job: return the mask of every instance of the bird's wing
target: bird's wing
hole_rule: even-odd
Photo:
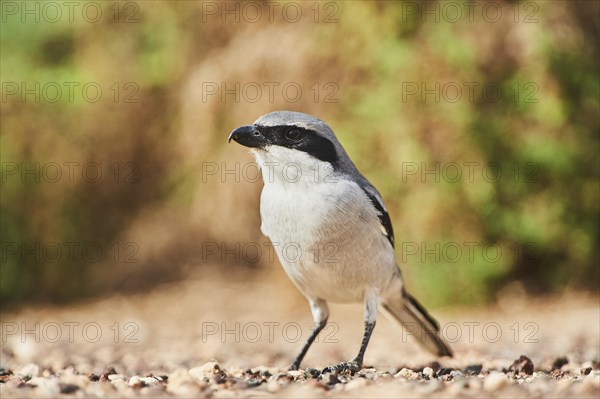
[[[382,233],[386,236],[393,247],[394,247],[394,234],[392,224],[388,213],[386,209],[382,199],[380,195],[377,191],[372,185],[367,183],[368,184],[362,184],[360,185],[362,189],[368,197],[377,210],[382,229]]]

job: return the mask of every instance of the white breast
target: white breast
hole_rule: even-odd
[[[261,229],[271,240],[282,265],[293,282],[309,298],[340,302],[361,301],[366,289],[373,288],[384,291],[398,271],[395,261],[393,249],[381,231],[377,212],[366,195],[356,183],[347,179],[335,178],[329,163],[316,161],[302,152],[280,149],[294,153],[289,155],[290,163],[277,165],[267,153],[261,151],[256,157],[261,166],[265,185],[261,194],[260,209],[262,222]],[[294,175],[289,174],[292,169],[298,172]]]

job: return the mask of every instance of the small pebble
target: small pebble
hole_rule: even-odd
[[[142,382],[147,385],[152,385],[157,384],[162,381],[162,378],[158,377],[142,377],[140,378],[141,382]]]
[[[295,380],[302,376],[304,372],[300,370],[291,370],[287,372],[287,375],[291,377]]]
[[[457,370],[453,370],[450,372],[450,376],[454,379],[456,379],[464,376],[464,375],[461,371]]]
[[[129,386],[138,389],[144,386],[144,384],[139,376],[132,376],[129,380]]]
[[[417,380],[418,378],[418,374],[412,370],[406,368],[402,368],[399,372],[394,375],[394,378],[398,378],[400,377],[404,378],[408,380]]]
[[[467,375],[478,375],[481,373],[482,369],[482,365],[470,365],[465,368],[464,373]]]
[[[555,369],[551,371],[549,375],[553,378],[556,379],[562,378],[564,375],[564,373],[559,369]]]
[[[20,378],[25,381],[30,380],[31,378],[39,376],[39,366],[35,364],[28,364],[17,371],[16,375]]]
[[[210,361],[198,367],[195,367],[189,370],[189,374],[193,377],[200,382],[205,382],[206,380],[210,380],[215,377],[217,377],[217,380],[222,381],[226,374],[221,368],[219,364],[214,361]]]
[[[112,382],[113,381],[121,380],[125,380],[128,378],[124,375],[120,374],[111,374],[107,376],[108,380]]]
[[[455,377],[451,374],[454,370],[450,368],[441,368],[435,372],[435,376],[439,379],[443,381],[449,381],[453,379]]]
[[[519,359],[515,360],[509,368],[509,371],[513,373],[515,376],[524,375],[532,375],[534,371],[534,366],[532,361],[528,357],[521,355]]]
[[[425,367],[422,372],[425,378],[429,379],[430,378],[433,376],[433,369],[430,367]]]

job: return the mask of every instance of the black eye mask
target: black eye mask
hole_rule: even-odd
[[[293,126],[277,126],[271,127],[257,126],[256,128],[262,133],[270,144],[280,146],[305,152],[319,160],[331,163],[334,166],[338,160],[338,155],[335,146],[331,141],[311,130]]]

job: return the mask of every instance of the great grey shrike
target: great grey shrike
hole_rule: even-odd
[[[438,324],[404,287],[402,275],[394,256],[394,235],[391,221],[381,196],[371,183],[359,172],[329,126],[320,119],[299,112],[277,111],[261,116],[251,125],[239,127],[230,134],[229,139],[250,148],[261,168],[264,185],[260,199],[261,231],[272,241],[279,259],[288,276],[309,302],[316,327],[289,369],[297,369],[315,338],[326,325],[329,314],[327,302],[342,303],[362,302],[364,306],[364,335],[358,354],[354,360],[328,367],[327,371],[358,371],[362,367],[364,354],[376,322],[378,309],[403,325],[416,337],[421,345],[438,356],[452,356],[452,352],[440,336]]]

